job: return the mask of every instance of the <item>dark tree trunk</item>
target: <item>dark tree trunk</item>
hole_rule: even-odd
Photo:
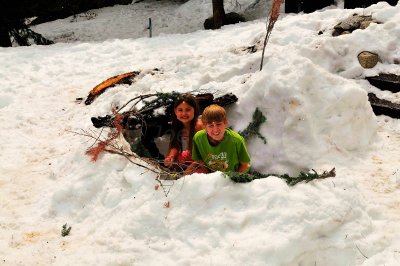
[[[298,0],[285,0],[285,13],[298,13],[302,11],[302,2]]]
[[[12,46],[9,34],[8,29],[3,22],[0,21],[0,47],[10,47]]]
[[[225,12],[224,7],[223,0],[212,0],[213,10],[214,28],[214,29],[218,29],[222,27],[220,26],[223,26],[223,22],[225,17]]]
[[[367,7],[371,5],[373,1],[371,0],[345,0],[344,3],[344,8],[353,9],[351,8],[356,8],[360,7],[363,8]]]
[[[372,107],[373,111],[376,115],[382,115],[391,116],[389,117],[400,119],[400,104],[394,103],[390,101],[379,98],[373,93],[368,93],[369,101]]]
[[[321,9],[330,5],[334,4],[334,0],[286,0],[285,3],[285,13],[298,13],[302,11],[306,13],[311,13],[319,9]]]
[[[303,2],[303,9],[305,13],[311,13],[315,11],[326,7],[334,4],[334,0],[309,0],[305,1],[305,0]]]
[[[364,8],[377,3],[382,0],[345,0],[344,3],[344,8],[351,9],[356,8],[360,8],[358,7]],[[390,5],[394,6],[397,4],[398,0],[386,0],[385,2],[389,3]]]
[[[6,5],[6,1],[0,1],[0,47],[11,47],[11,42],[9,34],[9,27],[7,21],[7,13],[9,13],[8,5]]]

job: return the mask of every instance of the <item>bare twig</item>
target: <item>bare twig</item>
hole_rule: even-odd
[[[168,195],[170,191],[174,184],[174,180],[164,180],[156,179],[157,183],[158,182],[160,186],[163,190],[165,197],[168,197]]]
[[[231,0],[230,3],[232,5],[236,8],[242,9],[240,8],[242,8],[242,4],[239,3],[238,0]]]
[[[130,154],[122,150],[118,150],[107,148],[106,147],[105,151],[110,153],[112,154],[116,154],[120,155],[124,157],[130,162],[133,164],[150,171],[155,173],[158,174],[160,172],[147,166],[133,161],[130,157],[134,155],[132,154]]]
[[[89,138],[94,139],[94,143],[87,148],[89,149],[94,146],[97,142],[102,141],[100,138],[104,129],[103,127],[100,132],[101,133],[96,133],[91,130],[89,131],[85,130],[81,130],[81,132],[71,131],[72,130],[67,130],[67,132],[74,133],[72,134],[84,136]]]
[[[123,149],[106,149],[107,152],[114,154],[120,155],[127,159],[131,163],[142,168],[146,169],[146,171],[150,171],[156,174],[157,176],[155,180],[159,183],[159,185],[162,189],[165,196],[167,198],[170,191],[174,184],[174,181],[180,178],[182,176],[176,173],[172,173],[168,171],[163,169],[157,160],[145,158],[140,157],[122,150]],[[133,161],[132,157],[146,163],[151,166],[147,166],[143,164]]]
[[[361,254],[362,255],[366,258],[368,259],[368,257],[362,253],[362,252],[357,245],[356,243],[355,246],[356,246],[358,250]]]
[[[319,176],[320,178],[335,177],[336,175],[335,167],[333,168],[329,171],[325,171],[321,174]],[[316,173],[317,173],[313,168],[312,170]]]
[[[95,140],[92,145],[87,148],[89,150],[91,148],[99,141],[104,129],[103,127]]]
[[[130,111],[134,110],[133,107],[136,106],[137,103],[147,98],[158,95],[156,94],[150,94],[146,95],[142,95],[135,97],[131,99],[127,102],[120,108],[116,111],[119,112],[130,103],[135,100],[137,100],[130,109]]]

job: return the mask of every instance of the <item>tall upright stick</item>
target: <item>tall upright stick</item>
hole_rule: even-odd
[[[263,62],[266,45],[267,44],[273,28],[275,23],[277,20],[279,16],[280,12],[280,8],[282,1],[283,0],[273,0],[272,8],[271,9],[268,20],[267,21],[267,31],[266,36],[264,40],[261,62],[260,67],[260,71],[261,71],[263,66]]]

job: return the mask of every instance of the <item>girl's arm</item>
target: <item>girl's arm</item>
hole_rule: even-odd
[[[168,167],[172,165],[172,164],[176,159],[178,155],[178,153],[179,153],[177,148],[171,148],[168,153],[164,160],[164,165]]]
[[[246,162],[241,162],[239,163],[238,172],[242,173],[246,173],[249,169],[249,166],[250,164]]]

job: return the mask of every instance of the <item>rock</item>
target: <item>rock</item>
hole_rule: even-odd
[[[379,56],[376,54],[371,52],[365,51],[364,51],[358,54],[358,60],[360,64],[363,68],[372,68],[377,64],[379,60]]]
[[[370,24],[372,22],[377,22],[372,19],[372,16],[352,15],[354,16],[350,17],[335,25],[332,34],[332,36],[338,36],[344,34],[350,33],[355,30],[359,29],[363,29],[367,28]]]
[[[344,30],[351,30],[351,31],[359,28],[361,23],[364,19],[362,16],[357,16],[357,15],[348,18],[341,22],[337,25],[336,24],[335,29],[336,27],[340,28]]]
[[[372,20],[365,20],[367,21],[362,21],[360,24],[360,29],[366,29],[372,22]]]
[[[344,31],[341,29],[334,29],[332,33],[332,36],[335,37],[341,35],[341,33]]]

